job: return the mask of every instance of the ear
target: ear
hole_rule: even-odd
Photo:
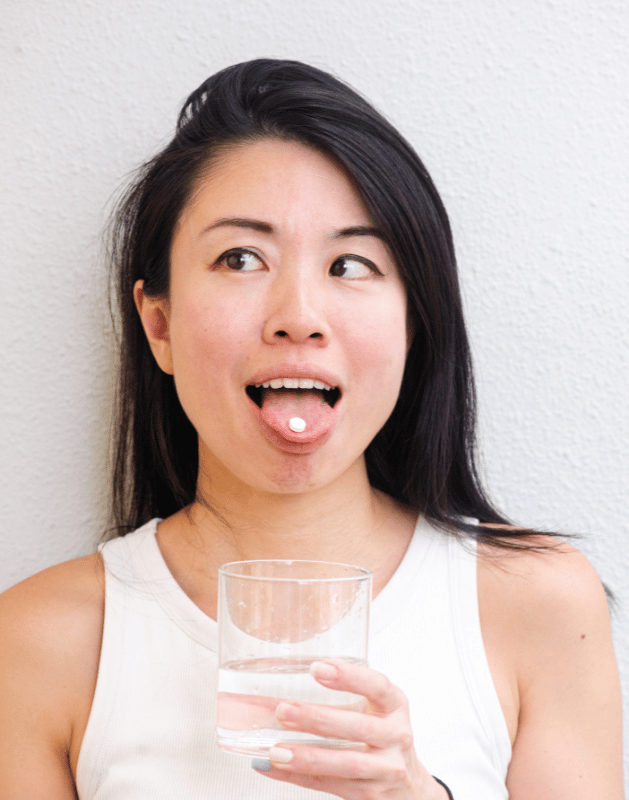
[[[171,375],[174,373],[169,332],[169,322],[170,312],[167,298],[151,298],[145,295],[143,287],[144,281],[139,279],[134,286],[134,300],[150,347],[159,367],[166,373]]]

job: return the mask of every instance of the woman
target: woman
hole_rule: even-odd
[[[112,251],[122,326],[114,506],[118,534],[97,554],[46,570],[5,593],[1,603],[3,697],[0,787],[3,799],[320,797],[472,800],[557,798],[621,800],[622,790],[620,696],[604,592],[591,566],[577,551],[547,536],[512,528],[483,495],[474,466],[473,385],[449,224],[439,197],[421,162],[400,135],[352,90],[325,73],[296,62],[259,60],[232,67],[210,78],[187,100],[173,141],[145,167],[117,212]],[[301,558],[355,563],[373,570],[374,592],[370,668],[325,661],[314,674],[323,685],[364,695],[362,713],[283,702],[276,713],[285,727],[368,743],[365,753],[285,744],[273,749],[267,764],[221,753],[214,744],[216,575],[220,563],[258,558]]]

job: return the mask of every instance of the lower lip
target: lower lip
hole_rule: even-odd
[[[308,432],[296,433],[292,436],[284,436],[269,425],[262,417],[261,410],[253,400],[247,395],[249,402],[260,428],[264,435],[271,444],[282,451],[292,454],[301,455],[305,455],[313,452],[320,448],[330,437],[333,431],[333,427],[324,433],[314,438],[308,436]]]

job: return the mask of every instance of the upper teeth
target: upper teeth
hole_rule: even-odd
[[[334,388],[321,381],[309,378],[279,378],[259,384],[255,384],[256,388],[267,388],[278,389],[282,388],[291,389],[308,389],[331,390]]]

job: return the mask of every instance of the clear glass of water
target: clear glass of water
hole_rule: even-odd
[[[327,562],[276,560],[230,562],[219,569],[218,602],[219,643],[218,666],[217,731],[218,745],[227,751],[254,757],[265,757],[271,747],[280,742],[296,742],[336,748],[357,748],[357,743],[287,730],[275,719],[275,709],[282,700],[297,700],[351,709],[361,709],[362,697],[351,693],[332,690],[320,685],[309,673],[310,664],[323,658],[336,658],[363,665],[367,665],[367,657],[371,571],[355,566]]]

